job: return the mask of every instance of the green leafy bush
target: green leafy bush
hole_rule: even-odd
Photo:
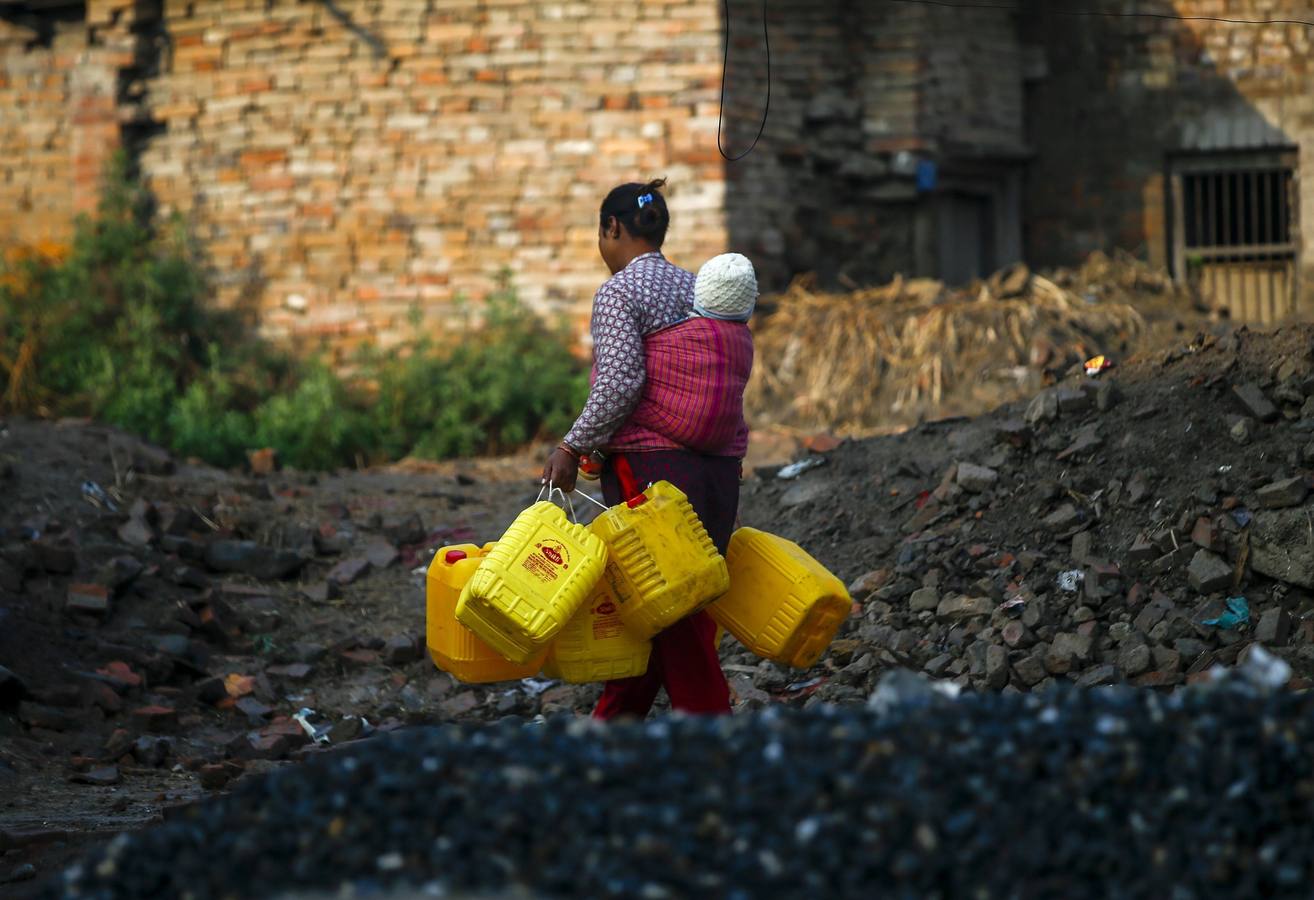
[[[278,448],[280,457],[304,468],[332,468],[368,452],[369,414],[349,388],[328,369],[318,364],[309,364],[293,391],[268,397],[254,412],[256,446]]]
[[[212,352],[213,366],[189,384],[172,408],[167,419],[172,448],[183,455],[203,458],[222,465],[231,465],[240,461],[246,449],[255,446],[255,429],[251,415],[243,408],[238,387],[222,366],[218,350],[214,348]]]
[[[511,450],[538,436],[565,431],[587,392],[586,371],[570,351],[570,337],[562,327],[550,328],[518,302],[506,275],[476,324],[469,312],[437,338],[417,328],[409,342],[389,352],[366,351],[352,380],[345,380],[317,361],[298,360],[256,336],[239,314],[211,309],[199,255],[176,220],[163,230],[154,225],[149,194],[132,178],[125,158],[118,156],[111,169],[96,217],[80,220],[69,248],[35,248],[9,254],[0,270],[0,411],[40,415],[87,414],[136,432],[185,454],[225,466],[241,463],[247,449],[274,446],[283,462],[302,468],[320,468],[413,455],[436,458]]]
[[[373,422],[378,443],[390,455],[409,454],[430,459],[510,450],[544,433],[559,434],[568,428],[588,392],[587,373],[569,351],[569,336],[562,328],[549,329],[518,302],[505,275],[499,289],[485,302],[482,325],[472,326],[468,312],[440,343],[430,336],[420,336],[390,355],[369,354],[364,366],[378,386]]]
[[[177,225],[159,235],[151,228],[150,197],[130,176],[125,158],[120,153],[112,162],[96,217],[80,219],[70,246],[44,252],[10,252],[0,284],[0,371],[5,379],[4,408],[24,412],[96,415],[162,440],[171,396],[203,365],[204,335],[221,342],[241,329],[235,317],[210,311],[203,306],[204,285],[196,259]]]

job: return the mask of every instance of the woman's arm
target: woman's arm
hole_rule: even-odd
[[[643,336],[636,312],[618,287],[610,282],[600,288],[594,299],[591,328],[594,345],[595,378],[583,410],[564,440],[567,449],[559,449],[552,454],[543,473],[544,480],[567,490],[574,489],[579,457],[603,446],[633,412],[641,397],[646,378]]]
[[[646,378],[643,337],[637,315],[620,291],[609,283],[599,290],[594,302],[591,325],[593,339],[596,375],[584,408],[565,440],[570,447],[584,455],[602,447],[632,413],[642,394]]]

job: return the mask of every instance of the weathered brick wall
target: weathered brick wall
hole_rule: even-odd
[[[132,30],[148,11],[130,0],[93,0],[83,9],[24,22],[0,21],[0,245],[66,242],[71,236],[76,215],[94,210],[99,197],[99,183],[105,163],[121,139],[119,100],[126,76],[136,67],[141,42]]]
[[[860,17],[841,4],[786,0],[769,5],[772,86],[769,115],[759,144],[747,157],[726,164],[729,182],[726,204],[732,249],[748,254],[758,263],[760,281],[777,286],[795,272],[817,270],[828,280],[854,247],[852,232],[862,226],[873,241],[879,240],[870,218],[859,216],[858,186],[885,173],[880,162],[863,160],[862,105],[856,82],[864,40]],[[733,0],[730,5],[730,47],[723,142],[730,156],[746,152],[761,125],[767,89],[761,3],[750,0]]]
[[[1165,168],[1168,154],[1194,147],[1208,128],[1222,129],[1221,145],[1250,142],[1259,131],[1300,146],[1301,208],[1314,211],[1314,66],[1310,59],[1312,31],[1297,25],[1251,26],[1217,22],[1150,19],[1076,19],[1047,15],[1044,2],[1032,2],[1024,19],[1024,38],[1045,56],[1047,72],[1030,86],[1026,99],[1029,140],[1038,153],[1030,168],[1026,209],[1028,257],[1038,264],[1070,263],[1092,250],[1116,246],[1136,250],[1158,265],[1167,263]],[[1261,19],[1311,17],[1308,0],[1161,0],[1099,0],[1091,5],[1100,10]],[[1304,228],[1304,297],[1314,295],[1314,229]]]
[[[1024,124],[1022,55],[1016,15],[996,10],[966,10],[955,8],[925,7],[919,33],[926,72],[919,113],[918,131],[942,151],[979,154],[1016,154],[1024,150]]]
[[[349,25],[320,3],[287,0],[165,0],[165,21],[175,49],[150,87],[148,106],[167,127],[143,152],[142,166],[165,208],[185,212],[206,244],[225,303],[247,297],[259,304],[269,334],[323,336],[343,348],[368,335],[390,341],[404,334],[412,305],[439,320],[459,294],[477,300],[493,289],[498,269],[509,267],[521,296],[538,310],[568,312],[580,320],[605,272],[596,250],[596,208],[615,183],[666,174],[673,217],[667,252],[673,260],[692,268],[724,247],[723,173],[713,147],[720,54],[720,23],[715,0],[625,0],[603,4],[525,0],[375,0],[341,5]]]
[[[927,216],[902,153],[964,159],[1037,153],[1028,164],[1027,255],[1035,263],[1068,263],[1094,249],[1123,246],[1165,261],[1164,160],[1220,109],[1263,119],[1302,147],[1301,169],[1314,172],[1314,97],[1307,30],[1297,26],[1257,28],[1217,23],[1054,17],[1052,4],[1029,0],[1023,14],[851,0],[778,0],[770,5],[773,93],[763,142],[744,160],[725,164],[715,149],[723,35],[720,0],[559,0],[368,0],[336,5],[300,0],[93,0],[79,20],[36,30],[0,25],[0,243],[67,238],[74,213],[91,209],[106,154],[126,140],[166,212],[181,212],[203,241],[222,303],[252,303],[270,335],[322,339],[343,350],[366,338],[399,339],[413,305],[439,325],[460,294],[477,301],[492,289],[499,268],[510,268],[520,294],[539,310],[569,314],[582,327],[592,292],[606,274],[595,250],[597,204],[613,183],[662,173],[670,177],[674,221],[667,254],[690,269],[728,246],[754,256],[766,287],[779,287],[796,272],[816,271],[826,283],[869,282],[926,268]],[[759,0],[732,0],[724,144],[741,153],[757,131],[766,94]],[[1309,13],[1303,0],[1092,0],[1105,11],[1299,18]],[[1305,229],[1307,278],[1314,270],[1314,229]],[[1301,181],[1304,208],[1314,209],[1314,177]]]
[[[912,171],[900,163],[900,154],[1017,153],[1022,147],[1021,60],[1013,17],[998,11],[970,11],[974,28],[964,28],[955,11],[914,4],[786,1],[770,4],[773,87],[770,114],[762,144],[747,159],[727,165],[731,187],[726,203],[733,246],[758,260],[768,285],[778,286],[796,273],[815,272],[824,284],[866,283],[918,272],[920,218]],[[731,3],[734,45],[727,99],[731,152],[741,152],[756,132],[765,95],[760,5],[749,0]]]

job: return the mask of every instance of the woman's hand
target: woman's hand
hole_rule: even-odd
[[[542,484],[551,485],[555,488],[559,488],[567,493],[573,492],[576,487],[579,464],[579,458],[562,447],[558,447],[550,455],[545,465],[542,475]]]

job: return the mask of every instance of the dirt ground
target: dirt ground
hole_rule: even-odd
[[[26,898],[88,845],[161,818],[240,779],[323,751],[291,717],[304,708],[330,738],[328,748],[412,724],[588,710],[598,689],[540,681],[467,688],[434,668],[423,649],[423,571],[435,547],[494,539],[537,492],[539,456],[316,475],[292,472],[234,473],[175,461],[127,436],[91,423],[8,421],[0,439],[0,894]],[[941,640],[896,608],[914,588],[932,584],[942,594],[1028,595],[1062,608],[1050,624],[1034,625],[1044,641],[1085,618],[1052,584],[1055,573],[1070,568],[1077,536],[1088,531],[1085,565],[1121,564],[1121,593],[1091,614],[1111,626],[1137,616],[1135,580],[1186,606],[1197,601],[1183,567],[1144,575],[1126,555],[1148,528],[1186,526],[1223,509],[1258,508],[1257,489],[1280,477],[1306,475],[1311,439],[1294,384],[1311,387],[1312,328],[1292,327],[1272,336],[1239,331],[1185,338],[1099,376],[1080,403],[1067,394],[1057,418],[1024,425],[1025,401],[981,417],[927,423],[902,433],[857,441],[807,440],[823,464],[794,480],[776,478],[779,465],[803,451],[794,435],[759,436],[742,497],[743,522],[794,538],[850,583],[860,605],[833,652],[813,672],[792,672],[757,662],[729,640],[722,651],[739,707],[860,699],[873,673],[896,662],[917,668],[937,654],[990,638],[994,629],[948,630]],[[1302,588],[1246,574],[1243,585],[1256,614],[1279,608],[1299,623],[1314,615],[1314,599]],[[1287,398],[1274,424],[1253,423],[1254,438],[1239,444],[1231,433],[1241,412],[1233,389],[1249,382]],[[983,493],[959,489],[964,462],[990,469],[998,479]],[[1068,503],[1081,524],[1058,529],[1048,521]],[[1223,661],[1241,647],[1224,638],[1204,646]],[[1289,654],[1301,675],[1310,676],[1310,655]],[[979,687],[978,672],[963,665],[960,682]]]
[[[0,486],[0,523],[12,574],[24,537],[74,550],[72,571],[47,572],[29,562],[21,593],[5,593],[0,608],[0,664],[20,675],[30,696],[16,713],[0,718],[0,879],[34,864],[38,876],[47,874],[91,840],[159,819],[172,806],[191,802],[205,794],[197,769],[232,755],[227,746],[306,707],[328,726],[355,715],[382,729],[438,715],[434,707],[456,687],[422,655],[423,570],[429,546],[494,538],[531,496],[536,464],[533,458],[319,476],[290,473],[254,478],[181,464],[173,473],[154,475],[133,469],[134,440],[93,424],[10,421],[0,437],[0,463],[9,474]],[[204,539],[234,534],[282,547],[309,544],[311,558],[292,579],[277,580],[236,573],[220,575],[195,562],[179,584],[178,571],[189,561],[161,549],[158,539],[143,547],[122,541],[119,531],[137,499],[197,510]],[[65,608],[69,585],[96,581],[106,561],[127,555],[145,566],[132,582],[113,593],[108,617],[82,617]],[[372,542],[400,557],[341,587],[340,596],[311,600],[302,589],[325,582],[330,568]],[[197,700],[197,685],[207,674],[255,676],[253,715]],[[246,751],[238,774],[285,763],[288,747]],[[98,673],[114,662],[125,663],[144,683],[122,689]],[[100,786],[69,781],[103,763],[117,766],[116,784]],[[312,546],[321,526],[345,537],[344,552],[320,553]],[[101,486],[119,511],[93,505],[82,491],[84,481]],[[269,675],[267,668],[313,658],[306,675]],[[164,751],[134,746],[140,735],[158,735],[167,743]],[[134,712],[153,707],[174,710],[150,723]],[[197,627],[196,613],[217,612],[220,624]],[[384,641],[399,637],[413,646],[385,653]],[[184,638],[182,648],[154,646],[166,637]],[[113,756],[116,731],[127,752]]]
[[[543,449],[506,459],[435,464],[412,461],[385,469],[319,475],[279,471],[262,477],[180,462],[116,430],[81,421],[55,423],[11,420],[0,432],[0,664],[21,678],[26,696],[6,707],[0,682],[0,893],[21,897],[95,841],[154,821],[238,778],[285,764],[316,748],[290,716],[310,708],[312,725],[334,728],[330,746],[411,724],[590,709],[598,689],[539,682],[466,688],[435,668],[424,651],[424,569],[438,546],[493,540],[537,494]],[[217,572],[202,558],[206,544],[227,539],[251,540],[299,558],[289,578],[273,578],[253,560],[249,571]],[[141,572],[108,592],[108,614],[79,614],[68,605],[79,585],[112,585],[125,557]],[[798,442],[784,433],[760,436],[753,460],[787,462]],[[368,557],[375,561],[361,573],[351,564]],[[113,783],[89,784],[74,780],[90,775]]]

